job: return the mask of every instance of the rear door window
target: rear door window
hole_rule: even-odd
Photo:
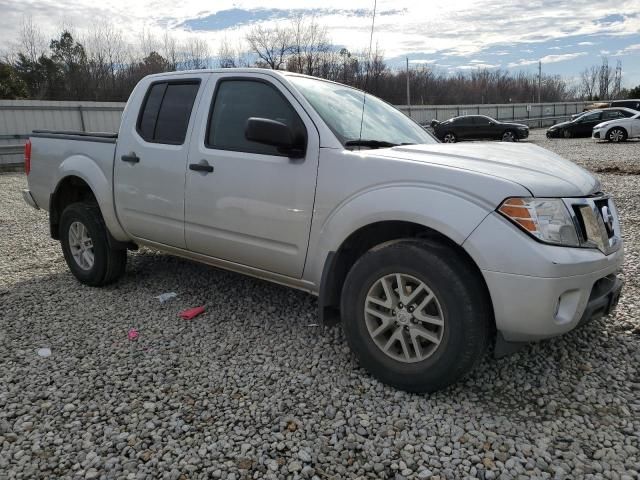
[[[188,126],[196,96],[199,88],[199,80],[191,80],[187,81],[167,82],[156,83],[150,87],[139,117],[138,126],[138,132],[142,138],[148,142],[166,144],[180,145],[184,143]]]

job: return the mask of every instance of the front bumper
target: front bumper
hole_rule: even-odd
[[[601,139],[601,131],[599,130],[594,130],[592,133],[592,138],[595,139]]]
[[[547,130],[546,135],[547,138],[558,138],[562,136],[562,131],[559,129],[556,129],[552,130]]]
[[[588,319],[606,314],[615,306],[620,292],[621,284],[616,275],[621,268],[624,258],[624,250],[621,242],[615,243],[607,253],[594,248],[576,248],[548,245],[533,240],[496,213],[488,216],[462,245],[478,266],[485,280],[492,302],[496,327],[501,336],[508,342],[523,342],[543,339],[566,333]],[[616,220],[616,232],[620,226]]]
[[[31,194],[30,190],[26,189],[23,189],[22,192],[23,198],[27,204],[36,209],[39,209],[39,207]]]
[[[520,130],[521,129],[517,130],[517,137],[520,139],[525,139],[529,137],[529,129],[524,129]]]
[[[609,314],[615,309],[622,289],[622,283],[615,273],[618,265],[586,275],[570,277],[551,278],[530,277],[483,271],[493,302],[497,328],[506,341],[515,342],[534,341],[563,334],[586,322]]]

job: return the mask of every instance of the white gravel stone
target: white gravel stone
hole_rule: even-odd
[[[68,272],[58,242],[49,239],[47,215],[25,205],[19,192],[26,184],[23,174],[0,174],[0,478],[161,478],[165,479],[244,478],[406,478],[537,478],[637,478],[640,471],[638,436],[640,424],[640,141],[614,145],[583,139],[545,139],[543,131],[533,130],[529,142],[544,146],[599,174],[603,190],[614,195],[622,221],[626,252],[623,276],[627,284],[616,313],[561,337],[528,346],[516,354],[498,361],[488,357],[468,378],[440,393],[416,396],[381,385],[359,368],[345,343],[340,326],[322,329],[308,327],[316,321],[317,301],[303,293],[143,249],[131,254],[126,274],[117,284],[100,289],[81,286]],[[207,313],[190,322],[180,321],[178,312],[196,305],[206,305]],[[162,305],[155,297],[161,292],[177,292],[175,299]],[[45,360],[34,354],[44,344],[55,353]],[[126,340],[130,327],[140,331],[137,343]]]

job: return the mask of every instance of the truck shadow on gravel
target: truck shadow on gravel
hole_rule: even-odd
[[[497,360],[488,355],[467,378],[443,391],[423,396],[399,392],[376,381],[357,365],[344,340],[340,325],[323,329],[317,326],[317,300],[310,295],[263,281],[155,252],[143,250],[131,256],[125,277],[112,286],[96,289],[81,285],[66,271],[28,280],[0,292],[4,313],[4,339],[15,353],[16,348],[32,351],[41,346],[49,346],[53,352],[49,365],[55,371],[57,358],[71,359],[71,370],[85,359],[98,356],[97,363],[116,370],[125,362],[152,363],[158,370],[198,365],[195,376],[204,375],[211,382],[223,378],[227,364],[242,365],[246,372],[256,369],[276,371],[289,390],[322,393],[327,385],[345,395],[359,395],[364,399],[374,396],[380,401],[421,400],[425,413],[440,405],[460,402],[459,409],[470,403],[495,418],[521,423],[561,420],[559,416],[576,414],[587,417],[594,426],[616,425],[621,422],[619,392],[629,392],[629,382],[638,381],[630,365],[620,365],[612,359],[632,357],[638,348],[638,337],[617,333],[607,326],[607,319],[595,322],[562,337],[527,346],[512,356]],[[205,305],[206,313],[188,322],[177,317],[182,309]],[[166,292],[177,292],[177,297],[164,305],[154,297]],[[135,326],[141,334],[137,342],[127,341],[127,330]],[[254,388],[251,384],[243,385],[241,377],[235,385],[241,391]],[[212,394],[224,394],[226,386],[217,391],[212,388]],[[251,382],[272,380],[253,376]]]

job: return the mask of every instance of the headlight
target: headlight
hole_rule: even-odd
[[[579,243],[576,228],[565,204],[561,199],[551,198],[507,198],[497,210],[503,215],[529,234],[541,241],[552,244],[578,247]]]

